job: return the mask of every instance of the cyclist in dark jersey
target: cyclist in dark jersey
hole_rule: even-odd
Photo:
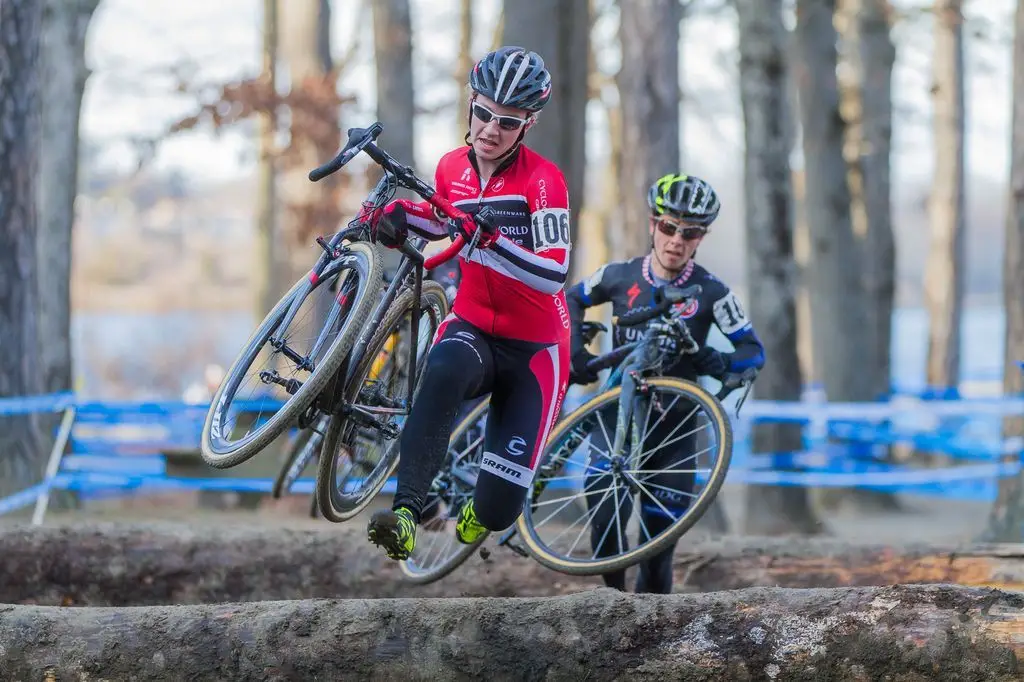
[[[475,498],[459,509],[456,534],[460,542],[471,544],[487,532],[505,529],[517,519],[534,475],[539,452],[559,412],[568,381],[570,323],[563,290],[570,251],[568,194],[565,179],[557,166],[524,145],[522,140],[551,95],[551,78],[540,56],[518,47],[503,47],[484,56],[470,72],[470,118],[466,146],[449,152],[438,162],[434,189],[463,212],[474,213],[485,207],[492,208],[496,233],[483,235],[476,250],[462,249],[459,262],[461,278],[451,315],[441,323],[427,359],[417,398],[402,431],[397,490],[391,510],[377,511],[368,524],[368,538],[394,559],[406,559],[415,547],[415,532],[431,482],[440,469],[459,408],[465,400],[490,394],[489,414]],[[399,247],[410,231],[428,239],[442,239],[457,231],[469,240],[478,228],[474,221],[449,226],[424,202],[396,200],[382,210],[396,237],[386,236],[386,246]]]
[[[586,369],[586,363],[594,357],[586,348],[580,333],[585,308],[610,302],[617,317],[633,308],[655,305],[656,290],[667,285],[680,286],[701,285],[702,293],[680,313],[701,350],[692,355],[679,353],[677,362],[662,374],[694,381],[700,374],[718,378],[729,372],[741,372],[750,368],[760,369],[765,362],[764,349],[740,302],[727,285],[693,260],[698,247],[719,212],[720,202],[712,186],[697,177],[672,174],[658,179],[649,190],[651,250],[646,256],[609,263],[566,292],[573,325],[572,352],[573,383],[588,384],[597,380],[597,376]],[[688,507],[693,487],[693,474],[673,470],[697,452],[696,433],[667,441],[673,429],[687,433],[698,430],[666,418],[646,436],[644,451],[654,450],[646,467],[664,472],[651,477],[651,488],[662,504],[641,504],[641,517],[652,536],[664,530]],[[587,494],[588,507],[600,506],[591,523],[592,542],[599,557],[621,553],[616,533],[605,533],[614,516],[615,503],[594,493]],[[663,593],[671,592],[673,547],[641,563],[635,591]],[[716,325],[734,345],[733,352],[724,353],[705,344],[712,325]],[[612,329],[614,347],[638,340],[647,325]],[[606,585],[625,590],[625,571],[619,571],[603,575]],[[588,490],[608,488],[606,475],[594,474],[585,482]],[[594,433],[596,448],[608,450],[600,433]],[[606,423],[615,424],[614,405],[606,416]],[[665,508],[674,513],[672,517],[665,515]],[[620,513],[627,512],[619,502]],[[673,441],[671,446],[657,446]]]

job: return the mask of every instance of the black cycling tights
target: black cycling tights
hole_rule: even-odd
[[[660,471],[647,478],[645,488],[657,501],[642,492],[639,496],[640,506],[640,540],[644,541],[666,529],[688,508],[693,490],[696,464],[696,417],[690,417],[688,423],[680,424],[693,407],[688,405],[688,410],[675,409],[651,429],[641,450],[641,458],[649,456],[638,468],[642,471]],[[612,488],[613,477],[605,473],[592,473],[585,479],[587,510],[597,509],[591,521],[591,542],[597,556],[604,557],[621,553],[616,513],[618,506],[618,522],[623,525],[631,516],[634,500],[620,482],[618,490]],[[672,543],[667,549],[640,563],[635,592],[670,594],[673,580],[672,561],[676,543]],[[591,468],[607,470],[610,461],[597,453],[607,453],[610,448],[603,438],[606,431],[609,439],[613,437],[617,405],[612,405],[600,412],[605,429],[597,428],[591,432]],[[625,591],[625,569],[602,575],[607,586]],[[655,412],[649,423],[658,421]],[[623,544],[628,545],[628,539],[623,538]]]
[[[482,460],[474,498],[474,508],[478,521],[493,532],[509,528],[520,514],[531,484],[539,452],[557,416],[568,383],[568,343],[550,345],[495,338],[451,314],[442,324],[428,356],[419,391],[401,435],[398,485],[392,508],[408,507],[419,520],[430,485],[441,468],[459,407],[466,400],[491,393]]]

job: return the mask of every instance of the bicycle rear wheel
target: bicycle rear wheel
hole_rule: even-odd
[[[368,243],[347,243],[345,254],[330,264],[322,277],[300,279],[258,326],[229,370],[213,398],[202,432],[201,453],[204,460],[215,468],[229,468],[250,459],[285,430],[311,405],[338,370],[361,331],[373,304],[380,292],[382,267],[379,256]],[[251,426],[238,438],[234,437],[240,415],[248,415]],[[326,321],[319,318],[325,308],[317,298],[325,294],[335,299],[327,305],[330,315]],[[250,386],[260,387],[259,391],[247,397],[241,394]],[[296,314],[288,321],[288,313],[294,307]],[[262,369],[251,369],[262,359]],[[277,410],[272,409],[275,402],[284,402]],[[308,329],[302,325],[309,319]],[[313,344],[319,339],[319,349]]]
[[[473,498],[484,445],[484,436],[489,400],[481,400],[453,430],[443,467],[433,482],[422,512],[416,546],[410,557],[400,563],[401,570],[411,583],[424,584],[436,581],[448,575],[470,557],[485,540],[487,534],[471,545],[462,544],[455,536],[455,527],[460,507]]]
[[[271,493],[272,499],[278,499],[288,492],[301,475],[308,465],[319,453],[328,421],[328,416],[321,414],[316,422],[305,428],[301,429],[289,443],[286,452],[282,465],[274,482]]]
[[[402,291],[387,311],[361,357],[353,360],[355,367],[345,388],[344,407],[347,413],[332,416],[322,445],[317,478],[317,498],[322,515],[328,520],[339,522],[352,518],[365,508],[380,491],[397,466],[399,455],[399,435],[415,396],[408,396],[408,375],[413,370],[417,388],[435,332],[449,312],[443,286],[426,280],[422,285],[420,304],[421,317],[417,337],[417,367],[408,367],[411,321],[414,306],[412,290]],[[394,334],[398,335],[398,344],[391,353],[384,353]]]
[[[595,575],[625,569],[668,548],[707,512],[725,479],[732,453],[732,433],[730,421],[718,399],[696,383],[668,377],[648,378],[644,407],[633,414],[637,446],[627,442],[623,454],[602,450],[614,440],[615,412],[622,389],[620,385],[593,398],[557,423],[541,455],[541,466],[517,526],[527,552],[545,567],[571,575]],[[650,532],[641,510],[645,505],[647,514],[663,514],[671,523],[659,532]],[[662,425],[675,427],[660,442],[648,446],[647,437]],[[681,474],[693,482],[689,490],[670,488],[665,481],[678,481]],[[687,453],[659,451],[685,439]],[[604,530],[594,533],[592,523],[599,513],[606,519]],[[629,549],[628,536],[635,531],[640,543]],[[607,547],[618,548],[614,554],[608,553]],[[581,544],[591,544],[591,550],[582,549]]]

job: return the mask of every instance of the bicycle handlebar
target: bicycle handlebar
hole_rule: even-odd
[[[437,194],[434,188],[417,177],[411,168],[400,163],[384,150],[373,143],[383,130],[383,126],[379,121],[367,128],[348,128],[348,141],[342,150],[329,162],[312,170],[308,175],[309,179],[314,182],[321,180],[338,171],[361,151],[366,153],[371,159],[387,171],[395,175],[401,185],[413,191],[427,201],[431,206],[451,220],[459,222],[473,220],[478,226],[477,234],[481,230],[493,234],[494,228],[486,216],[481,218],[465,213]],[[403,253],[422,263],[425,269],[432,270],[457,255],[466,244],[465,239],[461,235],[457,235],[449,247],[429,258],[423,259],[422,254],[415,249],[402,249]],[[408,252],[416,251],[416,257]],[[478,238],[474,237],[473,247]]]

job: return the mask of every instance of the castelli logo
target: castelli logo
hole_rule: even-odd
[[[697,312],[699,306],[697,300],[693,299],[681,310],[680,315],[682,318],[687,319],[692,318]],[[677,309],[683,305],[681,304],[677,304]]]
[[[498,178],[490,188],[491,190],[495,192],[499,191],[503,188],[504,184],[504,178]]]

